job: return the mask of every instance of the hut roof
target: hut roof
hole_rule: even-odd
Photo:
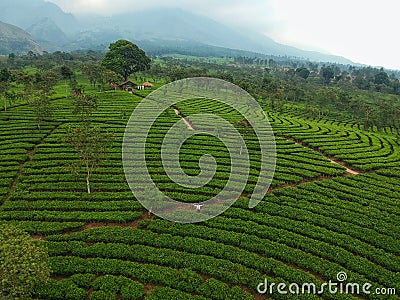
[[[146,87],[153,87],[154,85],[148,81],[147,81],[142,84],[142,85]]]
[[[137,84],[129,80],[127,81],[123,82],[117,86],[121,87],[127,85],[137,86]]]

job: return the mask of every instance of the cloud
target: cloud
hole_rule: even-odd
[[[166,1],[158,0],[147,0],[145,1],[139,0],[55,0],[49,0],[60,6],[64,11],[76,14],[95,14],[108,16],[123,13],[135,12],[155,8],[179,8],[201,15],[206,16],[227,25],[237,27],[259,29],[265,28],[269,26],[273,26],[271,0],[254,0],[249,4],[242,0],[170,0]]]
[[[269,32],[279,42],[294,44],[300,46],[309,45],[314,48],[323,48],[330,52],[350,58],[354,61],[373,65],[400,68],[397,57],[400,52],[400,45],[396,40],[395,34],[397,26],[398,13],[400,9],[400,2],[396,0],[367,1],[361,0],[337,0],[333,1],[307,0],[298,1],[286,0],[274,0],[274,9],[278,22],[285,25],[276,32]]]
[[[310,50],[319,50],[324,49],[328,52],[346,57],[358,62],[374,65],[383,65],[389,67],[400,68],[400,63],[396,64],[400,46],[396,39],[397,21],[400,8],[400,2],[396,0],[367,1],[363,0],[325,0],[254,0],[250,1],[236,0],[105,0],[48,0],[61,6],[65,11],[80,14],[114,15],[120,13],[126,13],[156,8],[178,8],[211,18],[221,23],[231,27],[254,30],[272,37],[277,41]]]

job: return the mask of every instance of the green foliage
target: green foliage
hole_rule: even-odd
[[[4,100],[4,109],[6,112],[7,108],[7,103],[9,84],[12,79],[12,74],[8,68],[3,68],[1,69],[0,70],[0,94],[3,96]]]
[[[322,67],[320,73],[321,75],[324,80],[324,82],[325,84],[329,84],[332,78],[334,78],[334,71],[332,67]]]
[[[196,74],[224,77],[246,87],[257,97],[274,97],[276,111],[280,110],[285,113],[267,112],[275,134],[278,156],[273,186],[301,183],[298,187],[273,189],[256,208],[249,210],[247,198],[242,198],[222,215],[201,224],[176,224],[155,218],[143,219],[143,208],[133,197],[125,181],[120,152],[126,121],[121,115],[129,116],[141,98],[125,93],[96,93],[96,104],[91,107],[91,101],[83,101],[75,117],[71,113],[71,99],[61,98],[64,81],[57,85],[58,94],[53,96],[55,111],[54,121],[43,123],[41,132],[34,130],[35,122],[24,105],[16,106],[1,119],[0,194],[5,196],[18,173],[18,183],[0,212],[1,223],[17,224],[32,234],[44,234],[55,276],[66,278],[38,286],[32,296],[42,299],[86,299],[93,289],[93,298],[128,299],[254,299],[256,285],[266,276],[272,282],[314,282],[319,284],[330,279],[334,280],[338,270],[345,270],[351,281],[399,288],[400,244],[398,240],[399,214],[400,145],[394,134],[396,129],[386,129],[386,133],[364,131],[358,123],[368,117],[368,127],[397,123],[397,96],[357,91],[343,85],[347,76],[357,76],[333,68],[336,76],[324,87],[317,66],[305,64],[305,68],[312,70],[306,80],[295,73],[302,63],[284,71],[278,58],[271,64],[275,69],[258,68],[261,62],[249,67],[223,66],[181,61],[162,62],[151,76],[166,76],[157,79],[160,84],[174,77]],[[158,187],[178,200],[193,201],[209,198],[221,189],[229,176],[230,160],[223,146],[208,136],[198,136],[181,147],[180,162],[183,170],[193,176],[199,174],[198,159],[205,153],[212,153],[218,163],[218,172],[210,183],[194,192],[178,186],[168,179],[161,164],[159,146],[164,134],[177,119],[174,113],[163,115],[153,124],[146,149],[149,170]],[[114,131],[117,137],[108,148],[91,178],[93,194],[84,193],[84,168],[77,170],[80,175],[66,174],[65,165],[75,161],[79,155],[72,145],[63,143],[69,127],[75,130],[75,121],[88,128],[97,127]],[[235,125],[244,135],[252,158],[249,183],[244,192],[249,195],[257,179],[259,164],[256,154],[259,146],[243,117],[224,106],[205,99],[199,99],[188,103],[180,103],[179,108],[187,115],[200,112],[217,113]],[[343,161],[352,169],[369,171],[356,176],[343,176],[347,171],[341,166],[331,163],[327,156]],[[353,119],[343,117],[344,122],[331,116],[337,110],[351,112]],[[95,229],[87,229],[91,222],[120,223]],[[95,91],[77,72],[77,81],[91,91]],[[367,81],[374,92],[378,87],[373,75]],[[35,146],[35,154],[27,161],[27,154]],[[68,54],[57,53],[52,56],[69,58]],[[17,92],[23,89],[22,85],[11,88]],[[304,184],[309,179],[325,179]],[[270,102],[262,100],[267,109]],[[313,114],[318,120],[307,119]],[[21,171],[18,164],[25,161]],[[390,86],[395,79],[390,75]],[[382,90],[390,87],[380,84]],[[74,61],[67,64],[72,69]],[[148,91],[140,91],[144,97]],[[30,69],[32,75],[38,70]],[[329,299],[335,296],[322,295]]]
[[[296,71],[296,75],[300,76],[301,78],[306,79],[309,77],[310,73],[310,72],[307,68],[303,67],[299,68],[297,68]]]
[[[93,283],[93,288],[96,290],[101,290],[112,293],[118,293],[121,287],[118,281],[118,278],[114,276],[110,275],[104,275],[104,276],[97,278]]]
[[[50,271],[48,264],[48,255],[46,249],[41,241],[35,240],[19,228],[9,225],[0,225],[0,295],[4,297],[30,297],[32,292],[36,286],[44,283],[49,279]]]
[[[389,77],[386,72],[382,70],[383,71],[381,71],[375,75],[374,80],[375,84],[384,84],[389,85],[390,83]]]
[[[93,274],[75,274],[71,276],[71,280],[78,286],[85,289],[89,289],[92,285],[93,279],[94,281],[95,275]]]
[[[143,71],[148,69],[150,65],[150,58],[148,58],[144,51],[138,48],[138,46],[126,40],[120,40],[110,44],[109,50],[104,57],[102,61],[102,65],[107,68],[124,77],[125,80],[128,80],[129,76],[134,72]]]
[[[121,287],[121,299],[124,300],[138,300],[143,299],[143,298],[145,294],[145,290],[143,285],[133,281],[131,281]]]
[[[40,91],[33,91],[30,95],[28,99],[28,104],[33,108],[36,115],[37,123],[37,127],[39,131],[41,128],[41,122],[43,118],[48,117],[52,115],[52,108],[50,104],[50,100],[48,96],[44,93]]]
[[[123,78],[122,76],[113,71],[106,68],[102,65],[98,65],[93,63],[89,63],[82,66],[82,70],[85,76],[93,86],[94,87],[96,87],[97,83],[100,88],[100,90],[103,90],[106,84],[108,84],[122,82]]]
[[[76,162],[72,167],[78,175],[78,170],[83,166],[86,172],[86,185],[88,194],[91,194],[90,179],[95,169],[99,166],[100,162],[104,159],[107,149],[112,144],[112,135],[108,132],[103,132],[99,126],[90,126],[90,117],[93,110],[97,109],[97,97],[92,95],[80,94],[75,98],[74,105],[74,114],[79,114],[83,124],[73,127],[72,126],[68,127],[65,141],[73,146],[78,155]]]
[[[0,83],[1,81],[4,85],[5,82],[9,82],[12,78],[12,74],[8,68],[4,68],[0,69]]]
[[[229,286],[212,278],[208,279],[207,279],[205,283],[199,288],[199,292],[209,298],[214,299],[224,300],[225,299],[230,299],[228,297],[230,290]]]
[[[87,193],[91,194],[90,183],[90,179],[94,171],[105,157],[106,152],[112,141],[112,135],[107,132],[103,132],[99,126],[90,127],[86,124],[68,128],[66,142],[72,145],[79,156],[73,167],[77,173],[79,168],[83,166],[86,172]]]
[[[93,300],[116,300],[117,298],[117,297],[114,293],[106,291],[100,290],[96,291],[93,291],[93,292],[90,299]]]
[[[74,108],[73,113],[80,116],[81,121],[88,122],[90,121],[90,117],[93,111],[97,109],[98,107],[98,100],[96,96],[97,95],[84,94],[80,94],[75,97],[74,98],[73,104]]]
[[[71,79],[74,74],[73,72],[68,66],[64,65],[60,67],[60,73],[63,79]]]
[[[142,299],[145,294],[144,286],[143,285],[128,278],[121,276],[104,275],[96,279],[92,284],[92,286],[95,291],[99,290],[114,295],[119,294],[121,295],[121,299],[126,300],[138,300]]]
[[[151,300],[156,300],[160,299],[167,300],[205,300],[208,299],[200,296],[194,296],[190,294],[186,293],[167,287],[156,287],[146,298],[146,299]]]
[[[42,91],[46,96],[49,96],[52,92],[53,87],[56,85],[60,78],[60,75],[56,72],[51,70],[49,71],[41,71],[37,72],[31,77],[29,77],[30,82],[28,82],[28,87],[31,89]]]

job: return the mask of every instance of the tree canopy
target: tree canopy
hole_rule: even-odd
[[[3,94],[4,100],[4,109],[6,112],[7,108],[7,93],[9,86],[9,84],[12,79],[12,74],[9,70],[8,68],[4,68],[0,70],[0,92],[2,96]]]
[[[36,240],[17,227],[9,225],[0,225],[0,298],[4,297],[13,299],[17,297],[25,298],[29,298],[36,285],[44,283],[48,280],[50,275],[49,261],[47,250],[42,241]]]
[[[136,45],[129,41],[125,40],[119,40],[114,43],[110,43],[109,50],[105,55],[102,61],[102,65],[108,69],[114,71],[114,72],[123,76],[125,80],[128,80],[129,76],[133,73],[146,70],[150,67],[150,59],[143,50],[142,50]]]

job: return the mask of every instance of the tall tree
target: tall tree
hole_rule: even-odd
[[[150,59],[143,50],[142,50],[136,45],[129,41],[125,40],[120,40],[109,45],[109,50],[104,57],[102,61],[102,65],[107,68],[123,76],[125,80],[128,80],[129,76],[133,73],[146,70],[150,67]]]
[[[97,82],[99,81],[102,67],[92,63],[87,63],[82,66],[82,71],[85,77],[89,80],[90,84],[92,84],[94,88],[95,87]]]
[[[279,100],[281,97],[281,90],[279,86],[278,82],[270,77],[266,77],[262,79],[261,88],[260,94],[262,98],[269,98],[272,111],[274,111],[276,107],[276,100]]]
[[[24,73],[20,73],[21,81],[25,84],[24,93],[28,100],[28,104],[33,107],[36,115],[37,121],[37,126],[40,131],[42,121],[44,117],[49,117],[52,113],[49,96],[53,93],[53,88],[60,78],[59,74],[52,71],[41,71],[32,75]]]
[[[310,73],[310,72],[307,68],[303,67],[299,67],[301,68],[297,68],[295,72],[296,74],[297,75],[303,78],[303,79],[307,79],[309,77]]]
[[[28,99],[28,104],[34,108],[34,111],[36,115],[38,131],[39,130],[41,129],[41,121],[42,121],[44,117],[48,117],[51,116],[52,112],[50,105],[50,100],[46,93],[40,90],[39,91],[35,91],[29,94]]]
[[[63,65],[60,70],[60,73],[62,77],[65,81],[66,99],[68,96],[68,86],[67,81],[69,80],[70,82],[74,74],[72,70],[67,66]]]
[[[73,112],[75,115],[79,115],[79,116],[81,120],[84,124],[89,124],[90,122],[90,117],[93,111],[97,109],[97,97],[93,95],[81,94],[77,96],[76,96],[73,102],[74,108]]]
[[[75,150],[78,154],[78,158],[76,162],[72,167],[77,175],[79,168],[84,167],[86,175],[86,183],[87,191],[90,195],[91,191],[90,179],[93,173],[103,159],[109,146],[112,141],[112,135],[108,132],[103,132],[99,126],[91,126],[91,115],[93,110],[97,109],[97,98],[91,95],[79,94],[74,102],[74,114],[79,115],[81,122],[80,126],[70,127],[67,130],[67,136],[65,141],[69,144],[74,146]]]
[[[382,69],[378,72],[380,73],[375,74],[374,79],[374,83],[377,84],[384,84],[388,85],[390,84],[390,80],[388,74]]]
[[[84,167],[86,174],[86,181],[87,193],[91,194],[91,188],[90,181],[92,174],[104,157],[108,147],[112,140],[111,134],[107,132],[103,132],[99,126],[92,127],[85,125],[78,125],[80,126],[68,128],[66,142],[74,146],[75,150],[78,154],[79,158],[78,159],[73,167],[76,173],[80,167]]]
[[[9,87],[9,85],[12,79],[12,75],[10,71],[6,68],[4,68],[0,70],[0,92],[2,95],[4,99],[4,109],[6,112],[7,108],[7,95]]]
[[[332,67],[322,67],[320,71],[320,73],[323,79],[325,84],[329,84],[332,78],[334,78],[334,71]]]
[[[43,71],[35,73],[33,80],[30,82],[28,82],[28,88],[36,90],[41,90],[46,96],[50,96],[53,92],[53,87],[56,85],[60,78],[59,74],[53,71]]]

